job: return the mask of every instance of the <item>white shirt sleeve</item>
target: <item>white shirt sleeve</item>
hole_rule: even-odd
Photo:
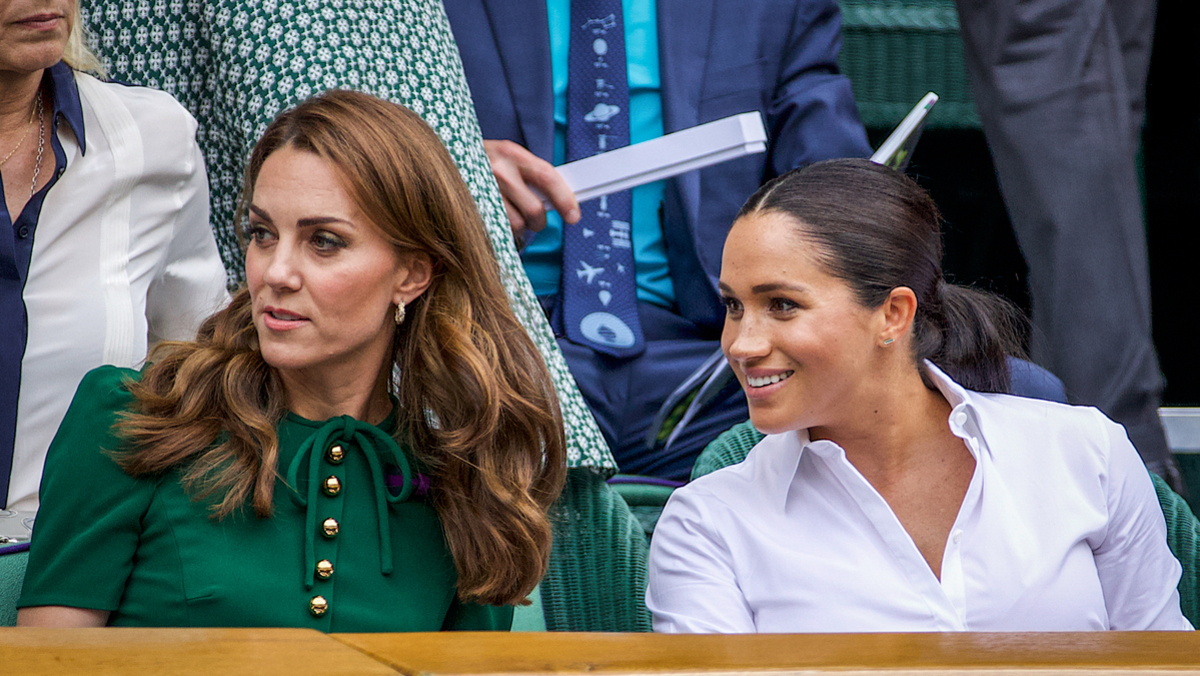
[[[713,498],[691,487],[679,488],[670,498],[656,526],[651,545],[646,603],[653,615],[654,631],[668,633],[748,633],[756,631],[753,615],[737,582],[730,550],[724,540],[713,530],[714,522],[705,502]]]
[[[1113,630],[1192,630],[1192,626],[1182,615],[1177,587],[1182,568],[1167,545],[1165,521],[1151,478],[1123,429],[1096,411],[1096,415],[1108,437],[1108,472],[1101,477],[1107,498],[1109,521],[1101,542],[1093,546],[1096,565],[1109,618],[1109,628]]]
[[[173,233],[160,271],[148,289],[146,310],[150,345],[162,340],[190,340],[195,338],[196,329],[202,321],[228,301],[225,270],[209,222],[209,192],[205,166],[202,154],[194,139],[195,122],[189,119],[192,129],[189,165],[176,191],[180,204],[173,226]]]

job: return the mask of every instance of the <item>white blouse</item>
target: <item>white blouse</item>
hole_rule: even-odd
[[[195,138],[196,122],[170,95],[150,89],[101,82],[85,74],[75,73],[83,115],[84,148],[68,124],[59,125],[59,138],[66,156],[66,169],[47,195],[38,221],[24,297],[28,313],[28,339],[22,362],[13,468],[8,491],[10,509],[35,511],[44,455],[84,373],[104,363],[136,368],[145,357],[149,345],[161,339],[192,339],[200,322],[226,302],[225,273],[209,223],[209,197],[204,162]]]
[[[884,499],[847,460],[843,449],[829,440],[810,442],[805,431],[768,436],[740,464],[724,468],[675,491],[656,526],[651,549],[647,603],[659,632],[854,632],[1192,629],[1181,613],[1176,587],[1182,570],[1167,546],[1165,522],[1149,475],[1122,428],[1095,409],[966,391],[930,364],[930,372],[952,407],[948,425],[977,459],[974,473],[945,547],[940,582]]]

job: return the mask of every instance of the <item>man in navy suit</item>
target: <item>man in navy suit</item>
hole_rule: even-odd
[[[580,206],[553,166],[564,162],[571,0],[445,0],[489,155],[518,243],[530,232],[538,233],[522,254],[531,282],[551,317],[569,365],[623,472],[686,480],[695,456],[715,435],[747,417],[743,394],[732,382],[667,450],[646,451],[642,442],[659,406],[673,389],[718,349],[724,313],[716,288],[725,236],[740,205],[765,181],[791,169],[824,159],[870,154],[847,78],[839,74],[840,17],[835,0],[622,0],[621,5],[629,89],[630,141],[634,143],[742,112],[760,111],[767,127],[769,150],[633,190],[632,220],[639,316],[646,350],[635,358],[615,358],[564,338],[560,297],[562,231],[580,219]],[[555,209],[548,214],[534,189],[544,195]]]

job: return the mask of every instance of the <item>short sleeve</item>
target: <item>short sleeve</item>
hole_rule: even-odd
[[[132,399],[123,384],[138,377],[138,372],[106,365],[88,373],[81,382],[60,428],[49,448],[39,495],[41,504],[34,527],[24,585],[18,607],[56,605],[112,611],[117,610],[132,567],[141,528],[140,524],[153,496],[156,482],[128,476],[109,454],[121,446],[112,429],[121,412],[127,410]]]
[[[1182,615],[1177,587],[1182,567],[1169,549],[1164,517],[1150,476],[1123,429],[1097,412],[1108,438],[1108,471],[1104,478],[1109,521],[1103,539],[1093,551],[1109,618],[1109,628],[1115,630],[1191,630],[1192,626]]]
[[[513,608],[509,606],[492,606],[461,602],[456,598],[448,611],[442,630],[447,631],[511,631],[513,616]]]
[[[675,490],[655,527],[649,558],[649,582],[646,595],[647,606],[653,615],[654,631],[667,633],[748,633],[756,631],[753,615],[738,584],[729,547],[716,531],[714,523],[703,502],[706,495],[688,487]]]

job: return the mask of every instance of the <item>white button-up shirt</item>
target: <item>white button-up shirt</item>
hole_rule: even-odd
[[[32,511],[38,507],[37,493],[46,451],[85,372],[106,363],[136,368],[146,356],[149,346],[160,340],[192,340],[201,321],[227,301],[226,276],[209,223],[209,194],[204,162],[195,138],[196,122],[170,95],[149,89],[102,82],[82,73],[74,73],[83,125],[78,129],[60,124],[58,138],[66,158],[65,170],[48,194],[39,218],[23,297],[28,311],[28,339],[23,354],[13,466],[8,492],[10,509]]]
[[[810,441],[805,430],[765,437],[740,464],[724,468],[675,491],[656,526],[651,549],[647,600],[657,632],[1068,631],[1116,629],[1192,629],[1180,610],[1177,589],[1181,567],[1168,548],[1164,520],[1151,479],[1122,428],[1096,410],[1010,396],[967,392],[930,364],[932,376],[953,408],[948,423],[976,459],[974,474],[947,540],[939,580],[885,500],[846,458],[844,450],[830,440]]]

